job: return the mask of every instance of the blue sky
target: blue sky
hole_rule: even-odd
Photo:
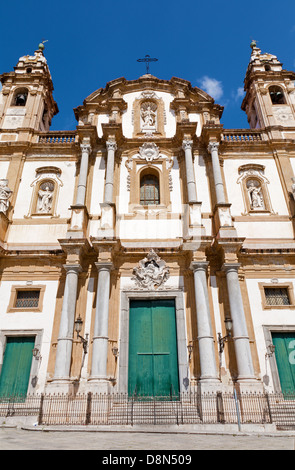
[[[45,53],[54,83],[54,96],[59,108],[59,113],[52,121],[52,130],[75,129],[76,123],[73,111],[91,93],[113,79],[123,76],[132,81],[145,73],[145,67],[136,60],[148,54],[159,61],[151,65],[150,73],[162,79],[169,79],[173,76],[180,77],[205,90],[221,105],[225,106],[222,121],[225,128],[248,128],[246,116],[240,108],[243,97],[243,81],[251,53],[250,42],[254,38],[262,51],[276,54],[286,70],[295,70],[295,0],[257,0],[253,2],[243,2],[236,0],[210,1],[188,0],[184,3],[174,0],[150,0],[146,2],[110,0],[106,3],[99,0],[70,1],[66,0],[43,2],[14,0],[13,4],[4,1],[1,7],[1,38],[0,73],[12,71],[20,56],[33,53],[42,39],[47,39]]]

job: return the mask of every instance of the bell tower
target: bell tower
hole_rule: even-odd
[[[294,72],[284,70],[276,56],[268,53],[262,54],[255,41],[252,41],[251,46],[252,51],[244,82],[246,94],[242,104],[242,110],[246,111],[250,128],[265,128],[272,127],[278,129],[281,127],[295,130],[295,89],[294,84],[295,76]]]
[[[37,131],[48,131],[50,127],[53,116],[58,113],[58,108],[56,103],[53,98],[53,85],[50,72],[46,60],[43,53],[44,49],[44,44],[40,43],[33,56],[28,55],[20,58],[13,72],[1,74],[0,78],[2,85],[2,89],[0,92],[0,129],[9,130],[22,128],[31,129]]]

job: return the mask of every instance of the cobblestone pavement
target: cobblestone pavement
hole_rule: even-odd
[[[74,450],[74,449],[111,451],[120,450],[125,452],[143,450],[166,450],[177,451],[184,450],[188,451],[193,450],[295,450],[295,436],[290,436],[232,435],[176,434],[164,434],[116,432],[63,432],[29,431],[18,428],[2,428],[0,431],[0,450]]]

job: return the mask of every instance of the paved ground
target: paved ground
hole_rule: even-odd
[[[211,450],[295,450],[295,437],[285,436],[261,436],[215,435],[193,434],[163,434],[141,433],[113,432],[63,432],[29,431],[18,428],[0,428],[0,450],[71,450],[75,449],[112,451],[125,451],[123,455],[127,455],[128,451],[149,450],[168,450],[171,455],[174,451]],[[105,452],[106,457],[110,455],[110,452]]]

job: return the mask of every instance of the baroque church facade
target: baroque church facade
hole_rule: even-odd
[[[58,111],[53,95],[53,85],[42,44],[34,55],[21,57],[13,71],[1,74],[0,122],[0,394],[51,392],[117,392],[158,396],[192,390],[213,391],[238,389],[249,391],[295,392],[295,241],[294,237],[295,219],[295,73],[284,70],[276,55],[261,52],[254,42],[244,82],[246,94],[242,106],[248,117],[249,129],[224,129],[221,122],[223,109],[205,92],[183,79],[161,80],[148,73],[132,81],[121,78],[113,80],[87,97],[74,111],[78,123],[75,131],[50,131],[51,120]]]

